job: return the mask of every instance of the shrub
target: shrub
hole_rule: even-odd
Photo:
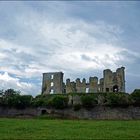
[[[114,106],[126,107],[132,104],[132,103],[131,99],[130,99],[128,94],[120,93],[108,93],[106,97],[108,107],[109,106],[116,107]]]
[[[45,98],[39,97],[41,98],[34,98],[32,102],[32,106],[35,107],[46,107],[47,106],[47,102],[46,98]]]
[[[135,89],[134,91],[130,96],[133,101],[134,106],[140,106],[140,89]]]
[[[59,95],[55,95],[57,96],[53,96],[49,101],[49,104],[53,107],[57,109],[63,109],[67,107],[68,105],[68,97]]]
[[[30,95],[20,95],[19,97],[19,101],[16,106],[17,108],[22,109],[27,108],[25,107],[30,107],[31,106],[31,102],[33,97]]]
[[[119,95],[118,106],[125,107],[127,107],[132,104],[132,101],[129,95],[129,94],[124,93],[120,93]]]
[[[80,97],[82,98],[81,99],[83,107],[87,108],[91,108],[95,106],[96,104],[97,106],[97,101],[95,97],[96,96],[90,95],[84,95]]]

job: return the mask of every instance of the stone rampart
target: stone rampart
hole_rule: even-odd
[[[16,117],[20,116],[24,117],[28,116],[32,117],[35,116],[39,116],[43,114],[47,114],[50,116],[55,116],[65,118],[69,118],[86,119],[95,119],[104,120],[102,119],[112,120],[112,119],[116,120],[120,119],[121,120],[125,120],[140,119],[140,107],[136,107],[130,106],[126,108],[115,107],[113,108],[105,106],[97,106],[89,110],[82,108],[80,110],[76,111],[75,112],[73,108],[69,108],[61,110],[52,109],[44,108],[29,108],[20,110],[18,109],[10,108],[6,108],[0,107],[0,117]]]

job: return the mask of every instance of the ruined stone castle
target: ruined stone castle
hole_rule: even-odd
[[[102,78],[98,80],[98,77],[90,77],[88,83],[84,77],[82,81],[81,82],[79,78],[76,79],[76,81],[70,81],[70,79],[67,79],[65,84],[63,81],[63,75],[65,75],[61,72],[57,72],[43,73],[42,90],[42,94],[55,94],[72,93],[89,93],[106,92],[125,92],[125,68],[123,67],[116,69],[116,72],[113,72],[109,69],[104,70],[103,73],[103,78]]]

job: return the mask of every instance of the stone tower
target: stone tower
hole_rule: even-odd
[[[94,93],[98,92],[98,77],[90,77],[89,80],[89,93]]]
[[[63,73],[61,72],[51,72],[49,73],[43,73],[42,89],[42,94],[56,94],[54,93],[62,94],[64,89],[63,84]]]
[[[76,83],[75,82],[71,82],[70,79],[67,79],[66,82],[66,93],[76,93]]]
[[[115,71],[117,72],[113,72],[109,69],[104,70],[103,73],[104,78],[103,79],[103,92],[125,92],[125,71],[124,73],[125,68],[123,67],[119,68]]]
[[[117,80],[118,87],[120,92],[125,92],[125,67],[120,67],[122,68],[119,68],[116,70]]]
[[[86,91],[86,80],[87,79],[83,78],[82,83],[78,77],[76,80],[76,92],[79,93],[85,93]]]

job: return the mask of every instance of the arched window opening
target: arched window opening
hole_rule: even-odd
[[[113,92],[118,92],[119,90],[118,85],[114,85],[113,88]]]
[[[44,108],[42,111],[41,109],[41,115],[47,114],[47,112]]]

